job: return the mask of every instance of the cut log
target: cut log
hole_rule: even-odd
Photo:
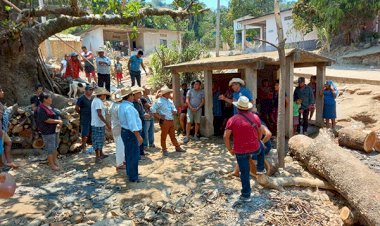
[[[18,107],[17,112],[19,115],[24,115],[25,114],[25,110],[21,108],[19,108]]]
[[[359,91],[358,90],[357,95],[368,95],[372,93],[372,90],[361,90],[363,91]]]
[[[374,146],[374,149],[378,152],[380,152],[380,140],[377,140]]]
[[[34,140],[32,144],[32,147],[35,149],[42,149],[44,147],[44,143],[42,138],[38,138]]]
[[[75,143],[71,145],[69,149],[70,152],[80,151],[81,150],[82,144],[80,143]]]
[[[62,154],[67,154],[70,148],[69,145],[65,144],[61,144],[58,149],[59,153]]]
[[[340,212],[340,217],[344,224],[345,225],[349,226],[354,225],[359,222],[359,218],[358,214],[354,211],[352,211],[347,207],[346,206],[342,208]]]
[[[24,129],[28,129],[30,126],[31,125],[27,124],[23,126]]]
[[[14,134],[18,134],[22,131],[24,130],[23,125],[19,124],[15,126],[14,127],[12,130],[13,135]]]
[[[380,225],[380,197],[379,193],[380,183],[380,178],[375,172],[371,170],[352,154],[344,150],[331,140],[330,136],[325,130],[321,130],[320,135],[314,140],[308,137],[301,135],[294,136],[289,141],[289,147],[290,153],[294,155],[296,159],[304,163],[311,172],[315,173],[324,178],[347,200],[350,205],[355,207],[366,225]]]
[[[30,141],[31,142],[33,138],[33,133],[32,129],[28,128],[30,129],[25,129],[20,132],[19,135],[19,136],[24,138],[25,139]]]
[[[18,120],[14,118],[12,119],[11,120],[11,124],[13,125],[17,125],[18,124]]]
[[[339,129],[338,139],[339,145],[345,147],[356,150],[364,151],[368,153],[372,152],[373,151],[376,140],[376,133],[374,132],[369,133],[369,134],[362,131],[363,130],[359,130],[348,128],[344,128],[340,130]]]

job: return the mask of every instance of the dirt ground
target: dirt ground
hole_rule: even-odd
[[[51,172],[45,163],[36,161],[38,157],[31,155],[16,157],[15,161],[21,168],[10,172],[16,179],[18,187],[15,196],[7,200],[0,200],[0,225],[40,225],[45,224],[62,225],[234,225],[341,225],[339,209],[347,203],[340,195],[334,192],[310,188],[286,188],[285,193],[263,188],[251,179],[253,200],[244,206],[236,204],[241,188],[240,179],[229,176],[236,161],[225,149],[221,138],[215,137],[184,145],[185,153],[176,153],[173,148],[169,149],[170,155],[164,158],[157,147],[148,151],[149,155],[145,160],[140,161],[139,172],[145,182],[134,184],[127,181],[125,171],[115,171],[115,147],[113,143],[106,145],[105,152],[111,156],[99,164],[95,164],[93,155],[84,153],[62,156],[59,161],[62,169],[60,172]],[[338,85],[343,94],[338,99],[338,126],[354,126],[367,130],[380,129],[380,95],[378,86],[364,85],[350,85],[345,87]],[[294,176],[313,177],[298,162],[287,156],[285,169],[273,176]],[[355,155],[371,168],[380,174],[380,153],[366,154],[347,150]],[[158,147],[160,133],[157,127],[155,136]],[[372,92],[365,95],[358,95],[358,92],[367,90]],[[361,88],[352,95],[348,91]]]

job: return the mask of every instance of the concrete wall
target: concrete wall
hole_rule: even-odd
[[[178,38],[178,34],[177,32],[165,31],[162,31],[158,32],[144,32],[144,52],[147,54],[153,53],[156,47],[157,49],[160,45],[160,40],[166,40],[167,44],[167,47],[172,48],[173,48],[173,42],[179,42]]]
[[[292,13],[291,11],[287,11],[281,13],[282,20],[284,32],[284,35],[287,40],[286,41],[287,44],[304,42],[308,41],[317,40],[318,38],[316,31],[310,32],[309,34],[305,35],[295,29],[293,25]],[[277,29],[275,20],[274,15],[267,18],[266,23],[266,40],[272,43],[276,44],[278,43],[277,36]]]
[[[104,46],[103,28],[98,28],[96,29],[91,31],[82,36],[82,44],[87,47],[87,49],[93,52],[96,52],[99,48]]]

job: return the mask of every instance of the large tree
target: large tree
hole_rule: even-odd
[[[0,62],[1,86],[7,94],[5,101],[9,103],[18,103],[22,105],[29,104],[28,101],[36,84],[40,83],[52,91],[59,92],[59,89],[50,78],[44,75],[42,67],[38,62],[38,47],[45,40],[51,36],[72,27],[88,24],[96,25],[124,24],[129,25],[141,20],[145,17],[150,16],[169,16],[173,18],[184,18],[190,15],[205,11],[207,9],[202,9],[196,1],[190,1],[186,2],[178,0],[175,1],[177,8],[165,8],[141,7],[140,1],[115,0],[111,1],[95,0],[90,1],[70,0],[66,0],[48,1],[55,2],[55,5],[49,5],[43,8],[38,8],[36,1],[27,1],[27,3],[18,0],[12,1],[4,0],[0,0]],[[49,19],[44,23],[38,22],[39,17],[45,16]]]

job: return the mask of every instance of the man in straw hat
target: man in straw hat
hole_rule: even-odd
[[[117,170],[126,169],[125,160],[124,145],[123,141],[121,137],[121,126],[119,118],[119,110],[121,103],[122,99],[121,94],[121,89],[117,89],[111,96],[112,101],[114,101],[111,106],[110,110],[111,118],[111,122],[112,132],[116,146],[116,168]]]
[[[144,89],[138,86],[133,86],[135,87],[131,87],[133,98],[134,96],[133,104],[139,115],[141,121],[143,122],[144,120],[145,112],[144,107],[141,101],[142,93],[144,90]],[[140,147],[140,154],[141,156],[145,156],[144,147],[142,144]],[[142,129],[140,132],[140,133],[143,137],[144,124],[142,124]],[[143,159],[143,158],[144,157],[140,158]]]
[[[96,154],[96,163],[98,163],[104,158],[109,157],[104,154],[102,150],[104,145],[105,137],[105,126],[109,130],[111,130],[111,127],[106,120],[106,109],[103,102],[106,100],[107,96],[111,96],[110,95],[109,91],[102,87],[98,87],[94,92],[95,97],[92,102],[91,107],[91,115],[92,137],[92,144]]]
[[[180,146],[175,136],[174,117],[177,113],[176,108],[173,103],[170,99],[170,95],[174,91],[166,86],[160,89],[161,96],[156,103],[155,102],[151,108],[151,111],[158,120],[159,120],[161,129],[161,144],[163,155],[167,157],[168,153],[166,145],[166,140],[168,134],[177,152],[185,152]]]
[[[110,68],[111,64],[111,59],[106,56],[103,48],[99,48],[97,52],[98,53],[98,57],[96,57],[96,61],[98,77],[98,86],[101,87],[105,87],[109,92],[110,90],[110,82],[111,82],[110,78],[111,70]]]
[[[241,195],[239,199],[241,201],[246,202],[250,201],[251,190],[250,185],[250,173],[249,160],[253,158],[253,156],[257,156],[257,171],[258,177],[265,174],[264,161],[264,151],[262,150],[260,141],[262,134],[260,118],[249,110],[253,107],[253,105],[246,96],[241,96],[237,102],[233,102],[233,104],[238,110],[238,114],[230,118],[227,123],[224,136],[224,140],[226,147],[231,154],[236,156],[237,162],[239,166],[241,174],[240,175],[242,186]],[[234,137],[233,142],[234,146],[232,148],[230,141],[231,134]]]
[[[238,101],[238,99],[242,96],[243,96],[247,97],[252,104],[255,105],[255,102],[252,95],[251,91],[244,87],[245,83],[244,80],[243,80],[239,78],[232,78],[234,79],[230,80],[229,85],[232,88],[233,92],[232,99],[229,99],[222,95],[219,96],[219,99],[231,104],[234,102]],[[237,114],[238,112],[236,106],[234,106],[234,114]]]
[[[126,171],[130,182],[142,182],[138,175],[138,164],[140,157],[140,152],[139,146],[143,144],[143,139],[140,132],[142,129],[142,122],[136,109],[134,108],[133,103],[134,97],[130,88],[122,88],[120,95],[123,100],[122,104],[119,108],[119,114],[118,114],[121,126],[121,136],[124,144],[126,167]]]

